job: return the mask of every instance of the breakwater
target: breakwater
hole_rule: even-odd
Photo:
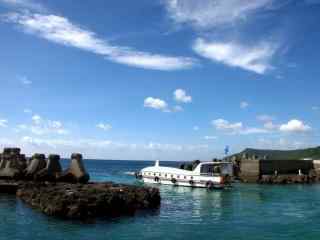
[[[110,182],[99,183],[89,182],[90,177],[85,168],[81,154],[77,153],[72,154],[70,165],[65,171],[61,168],[59,155],[50,155],[46,159],[44,154],[34,154],[31,158],[27,158],[21,153],[19,148],[6,148],[0,156],[0,194],[14,194],[29,206],[40,210],[47,215],[70,219],[78,219],[83,220],[94,219],[98,217],[109,217],[125,215],[133,215],[137,210],[146,209],[157,209],[160,205],[160,194],[158,189],[150,187],[142,187],[130,185],[118,184]]]
[[[243,182],[253,183],[270,184],[278,184],[301,183],[313,183],[320,182],[320,162],[317,160],[270,160],[266,157],[262,158],[255,156],[249,156],[245,154],[239,158],[240,157],[233,157],[230,159],[234,164],[235,176]]]

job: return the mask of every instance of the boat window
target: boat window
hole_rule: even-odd
[[[154,173],[154,176],[156,176],[156,173]]]
[[[180,175],[177,175],[177,178],[180,178]]]
[[[188,177],[184,176],[184,180],[185,179]]]
[[[193,176],[191,176],[190,179],[193,179]]]
[[[165,174],[165,177],[167,177],[167,174]]]
[[[220,166],[215,164],[203,164],[201,167],[200,173],[203,175],[207,175],[220,174],[221,172]]]
[[[171,178],[173,178],[173,175],[171,175]]]

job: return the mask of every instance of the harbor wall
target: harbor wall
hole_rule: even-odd
[[[275,160],[257,159],[252,158],[248,159],[243,159],[234,163],[238,166],[239,172],[235,174],[241,181],[251,183],[259,182],[263,177],[270,176],[291,176],[291,177],[300,175],[309,176],[313,179],[320,179],[320,160]],[[306,181],[310,179],[307,177]]]

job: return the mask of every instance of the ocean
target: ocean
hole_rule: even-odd
[[[137,239],[141,240],[148,239],[158,240],[173,239],[216,239],[243,239],[247,240],[254,239],[320,239],[320,185],[293,185],[273,186],[250,184],[242,184],[236,183],[232,189],[209,191],[205,189],[195,189],[183,187],[165,186],[158,186],[161,192],[162,200],[161,208],[154,212],[142,212],[133,217],[128,217],[100,220],[92,224],[86,224],[75,221],[68,221],[49,217],[24,205],[21,201],[12,196],[0,195],[0,240],[39,240],[68,240]],[[123,183],[140,184],[130,173],[134,172],[148,165],[153,165],[153,162],[141,161],[86,160],[85,165],[93,181],[111,181]],[[164,162],[163,165],[178,166],[177,162]]]

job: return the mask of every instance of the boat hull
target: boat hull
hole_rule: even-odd
[[[225,188],[226,187],[230,185],[228,184],[224,184],[216,183],[209,180],[209,181],[197,181],[193,181],[191,184],[190,181],[184,181],[178,180],[175,182],[171,181],[173,180],[165,179],[159,179],[143,177],[142,180],[144,183],[151,184],[159,184],[166,185],[181,186],[185,187],[202,188],[221,189]],[[208,183],[210,181],[212,183],[211,185],[208,185]]]

